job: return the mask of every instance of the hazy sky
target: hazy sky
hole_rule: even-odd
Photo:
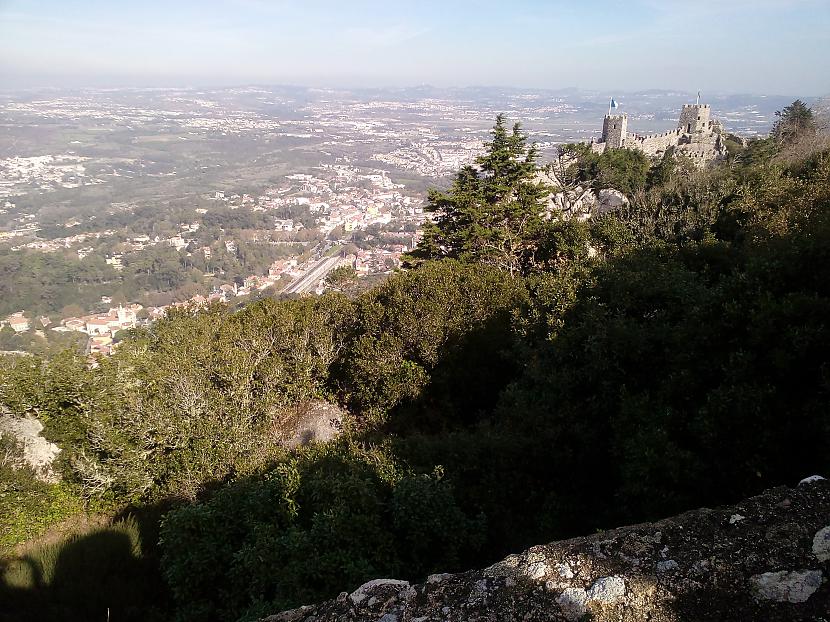
[[[830,0],[515,0],[509,1],[463,0],[0,0],[0,88],[21,86],[210,85],[269,83],[345,86],[401,86],[427,83],[440,86],[493,85],[556,88],[573,86],[607,91],[661,88],[812,96],[830,92]]]

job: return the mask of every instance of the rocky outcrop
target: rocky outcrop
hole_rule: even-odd
[[[8,434],[22,445],[23,452],[22,459],[34,472],[36,477],[42,481],[50,483],[57,482],[59,478],[53,467],[54,462],[61,450],[56,444],[50,442],[40,435],[44,427],[42,423],[32,416],[16,417],[9,414],[0,412],[0,434]]]
[[[529,549],[483,570],[451,575],[434,575],[418,586],[397,580],[375,580],[324,604],[304,607],[267,618],[267,622],[307,622],[548,621],[667,621],[830,620],[830,482],[813,476],[794,489],[777,488],[731,507],[697,510],[655,523],[637,525]]]
[[[304,401],[294,407],[281,412],[280,418],[275,421],[275,430],[280,439],[289,447],[294,448],[317,442],[327,442],[339,436],[342,432],[343,420],[345,413],[342,409],[332,403],[317,399]]]
[[[560,182],[556,175],[551,169],[537,176],[537,181],[549,186],[555,190],[547,198],[547,204],[545,210],[546,217],[550,219],[562,219],[567,220],[574,219],[582,221],[617,210],[628,205],[629,200],[624,193],[610,188],[597,191],[591,188],[578,185],[570,187]]]

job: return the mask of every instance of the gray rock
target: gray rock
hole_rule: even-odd
[[[567,620],[572,621],[578,620],[587,613],[587,603],[588,597],[586,591],[581,588],[575,588],[571,587],[564,590],[557,600],[562,612]]]
[[[657,568],[656,568],[658,575],[670,572],[676,570],[680,567],[675,560],[671,559],[667,560],[664,560],[657,563]]]
[[[44,482],[51,483],[57,482],[60,478],[53,468],[53,463],[62,450],[55,444],[50,442],[40,435],[44,427],[41,422],[32,416],[18,417],[0,412],[0,432],[10,435],[22,444],[23,450],[23,461],[33,469],[37,478]]]
[[[599,578],[587,592],[588,601],[596,601],[607,604],[615,604],[625,600],[625,580],[621,577],[615,576]]]
[[[621,208],[629,204],[628,198],[620,191],[613,189],[603,189],[598,192],[598,199],[597,212],[600,214],[604,214]]]
[[[830,560],[830,526],[827,526],[817,532],[813,538],[812,551],[816,558],[821,562],[825,562]]]
[[[800,603],[806,602],[821,586],[823,579],[821,571],[815,570],[802,570],[798,571],[787,571],[769,572],[751,577],[751,583],[755,586],[759,598],[781,602]]]
[[[360,604],[366,599],[370,597],[380,588],[392,588],[393,591],[402,591],[409,587],[409,582],[401,580],[391,579],[377,579],[366,582],[349,595],[349,599],[356,605]]]
[[[532,580],[540,580],[545,579],[550,571],[548,567],[545,563],[540,561],[532,563],[528,566],[527,576]]]
[[[293,448],[307,445],[311,443],[327,442],[339,436],[342,432],[342,425],[345,412],[337,406],[322,400],[308,400],[282,413],[280,420],[276,421],[276,426],[284,443],[289,447]]]

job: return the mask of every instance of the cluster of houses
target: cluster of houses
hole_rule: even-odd
[[[419,225],[424,219],[421,200],[402,194],[403,185],[393,183],[385,171],[364,171],[349,165],[322,165],[320,175],[302,174],[287,175],[284,183],[267,189],[262,196],[216,192],[210,198],[224,203],[233,208],[246,207],[255,211],[264,211],[289,206],[307,206],[321,232],[327,235],[339,227],[346,232],[363,230],[372,225],[386,225],[398,218]],[[91,354],[110,355],[117,345],[114,341],[116,332],[164,317],[170,308],[182,306],[198,307],[216,303],[227,303],[234,297],[247,295],[303,278],[309,270],[315,270],[315,259],[299,265],[296,259],[275,260],[265,275],[251,275],[236,283],[217,286],[208,295],[196,295],[184,302],[145,309],[140,321],[136,315],[144,308],[137,304],[109,308],[106,313],[66,318],[55,325],[45,316],[31,321],[21,311],[0,322],[18,332],[47,329],[64,332],[74,331],[88,335],[87,351]],[[383,247],[357,251],[343,260],[354,267],[359,276],[387,273],[400,265],[401,255],[409,249],[405,244],[391,244]],[[213,252],[210,246],[194,247],[191,234],[199,230],[199,222],[181,223],[179,232],[171,237],[140,235],[131,238],[122,245],[123,252],[139,251],[149,246],[165,244],[179,251],[201,252],[207,260]],[[94,234],[82,234],[43,243],[65,248],[75,245],[80,260],[94,252],[91,246],[76,247],[88,239],[114,235],[111,230]],[[300,230],[304,225],[292,218],[275,219],[274,228],[279,231],[288,232]],[[112,253],[105,257],[106,263],[119,272],[122,268],[123,253]],[[224,244],[226,252],[235,253],[239,249],[234,239],[225,239]],[[107,305],[111,300],[105,296],[101,301]],[[200,215],[208,211],[202,208],[196,210]]]
[[[315,216],[317,228],[327,235],[340,226],[347,232],[365,229],[372,224],[385,225],[393,221],[393,216],[420,219],[422,213],[421,200],[402,194],[403,185],[392,182],[386,171],[365,172],[353,166],[337,164],[321,166],[322,176],[300,173],[287,175],[283,184],[266,189],[261,196],[255,197],[248,194],[228,194],[223,191],[217,191],[208,199],[226,202],[231,209],[246,207],[256,211],[266,211],[292,206],[307,206],[311,214]],[[300,230],[304,225],[291,219],[280,219],[275,222],[275,230],[288,232]]]
[[[24,249],[35,250],[46,253],[67,249],[91,239],[96,240],[112,236],[115,232],[111,230],[106,230],[92,233],[85,233],[47,240],[39,239],[23,244],[12,246],[9,250],[16,251],[20,251]],[[92,251],[91,247],[84,247],[78,251],[80,259],[87,255]],[[37,233],[36,230],[27,232],[31,234]],[[82,251],[86,254],[81,256]]]
[[[111,354],[116,344],[113,343],[113,338],[118,331],[135,328],[137,324],[137,314],[143,307],[138,303],[125,306],[111,307],[106,313],[89,315],[80,317],[72,317],[61,320],[61,325],[51,329],[60,332],[67,332],[71,331],[84,333],[88,335],[87,352],[91,354],[98,354],[107,355]]]
[[[143,308],[139,303],[125,306],[111,307],[106,313],[94,314],[78,317],[63,318],[58,325],[52,327],[52,322],[48,316],[41,316],[33,320],[26,317],[23,311],[17,312],[0,321],[0,327],[8,326],[17,333],[27,332],[32,329],[41,330],[48,328],[57,332],[78,332],[88,335],[87,352],[91,354],[100,354],[107,355],[111,354],[114,347],[113,338],[118,331],[137,327],[137,313]]]
[[[408,250],[406,245],[392,245],[387,248],[364,250],[359,250],[353,257],[352,264],[358,276],[365,276],[371,274],[379,274],[386,273],[400,266],[401,260],[401,255]]]

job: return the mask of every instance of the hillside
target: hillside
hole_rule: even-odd
[[[597,154],[575,144],[548,167],[523,132],[499,117],[477,166],[462,167],[447,190],[430,192],[431,226],[403,269],[371,289],[292,299],[267,298],[235,310],[223,305],[178,309],[148,328],[131,332],[111,358],[74,354],[0,358],[0,409],[13,418],[34,417],[43,424],[43,436],[62,449],[54,465],[61,482],[39,482],[23,463],[24,449],[7,436],[0,437],[0,543],[3,547],[0,620],[91,619],[198,622],[250,620],[335,596],[381,576],[422,583],[429,574],[483,567],[530,546],[671,516],[701,506],[728,505],[830,468],[830,153],[824,136],[801,114],[798,125],[777,125],[772,137],[745,144],[732,140],[726,161],[701,169],[670,153],[658,160],[620,148]],[[586,212],[560,209],[578,189],[626,199]],[[786,522],[803,531],[821,528],[806,517]],[[603,573],[569,587],[588,590]],[[326,442],[308,442],[314,428]],[[90,514],[94,527],[78,528]]]

